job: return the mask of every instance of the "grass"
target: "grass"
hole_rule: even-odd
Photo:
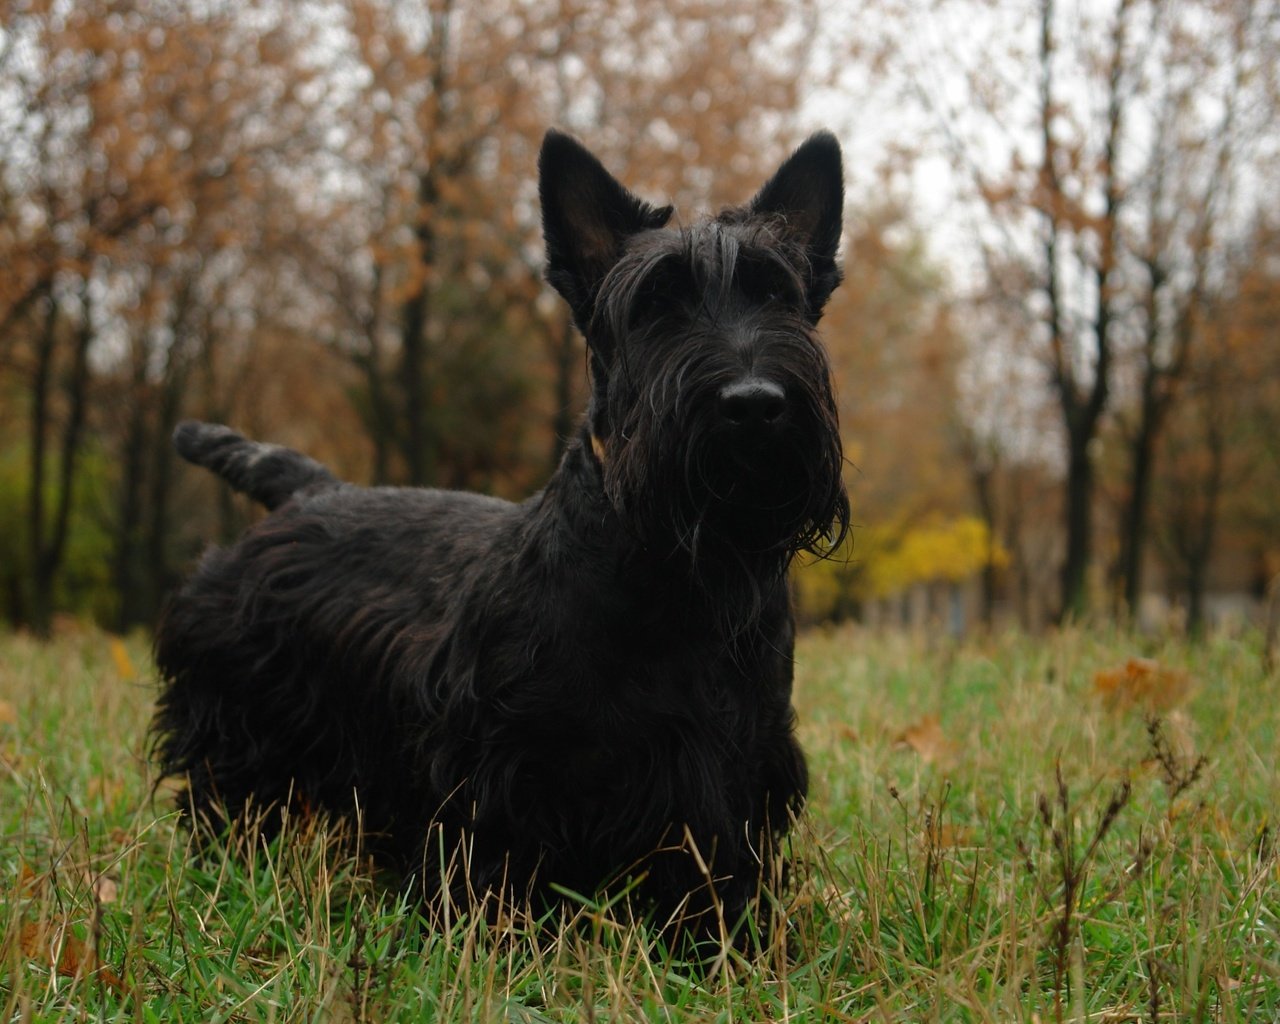
[[[22,637],[0,638],[0,1004],[4,1020],[269,1021],[1280,1021],[1280,677],[1264,675],[1255,641],[1223,638],[1198,647],[1086,631],[1035,639],[1010,636],[950,649],[841,629],[804,637],[798,650],[797,700],[812,771],[812,801],[794,839],[795,879],[780,906],[786,935],[757,961],[702,978],[667,960],[642,931],[590,906],[550,934],[511,920],[493,928],[462,917],[433,930],[314,822],[301,822],[268,850],[194,855],[162,796],[152,801],[143,744],[152,688],[144,641],[121,644],[94,632],[68,634],[46,647]],[[1159,662],[1099,677],[1137,654]]]

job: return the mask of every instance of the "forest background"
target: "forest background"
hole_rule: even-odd
[[[0,619],[44,635],[66,614],[121,630],[148,625],[205,542],[233,538],[254,513],[211,478],[179,464],[167,441],[178,420],[202,417],[305,450],[355,482],[467,487],[522,499],[546,481],[584,404],[585,354],[564,306],[542,282],[536,150],[548,125],[573,130],[637,193],[690,212],[746,200],[793,145],[818,126],[837,131],[849,165],[844,282],[823,321],[839,394],[856,526],[845,549],[795,574],[805,619],[1042,625],[1084,615],[1201,630],[1209,620],[1256,614],[1280,570],[1280,7],[1270,0],[861,0],[835,5],[808,0],[425,0],[0,0]]]

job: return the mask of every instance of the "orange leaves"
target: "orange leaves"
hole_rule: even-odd
[[[64,925],[58,925],[48,922],[27,922],[20,930],[18,942],[21,951],[29,960],[49,966],[57,975],[70,978],[96,976],[100,982],[121,993],[125,991],[123,982],[115,972],[99,964],[95,949]]]
[[[935,714],[928,714],[902,731],[895,739],[894,743],[897,748],[908,748],[914,751],[926,764],[937,763],[944,766],[953,763],[959,751],[958,745],[948,739],[942,729],[939,717]]]
[[[122,640],[118,637],[111,637],[109,641],[109,650],[112,661],[120,678],[125,681],[134,681],[137,677],[137,672]]]
[[[100,802],[103,807],[109,808],[118,806],[125,800],[129,793],[129,788],[122,777],[114,775],[96,775],[88,781],[85,790],[85,795],[90,804]]]
[[[1122,665],[1097,671],[1092,679],[1092,690],[1109,709],[1120,710],[1136,706],[1152,710],[1168,710],[1184,702],[1191,692],[1190,675],[1184,670],[1163,665],[1153,659],[1131,658]]]
[[[120,976],[100,962],[96,942],[101,906],[115,901],[118,896],[118,884],[108,876],[86,874],[85,883],[93,895],[94,904],[91,919],[87,926],[75,925],[65,917],[50,918],[42,915],[21,925],[17,935],[17,946],[22,955],[35,964],[45,966],[59,976],[67,978],[92,978],[120,993],[124,993],[125,988]],[[49,878],[24,864],[21,869],[18,889],[24,898],[41,904]]]

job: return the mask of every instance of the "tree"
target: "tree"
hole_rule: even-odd
[[[518,5],[435,1],[420,9],[384,0],[311,0],[298,4],[92,0],[81,5],[6,4],[0,38],[0,256],[13,272],[0,276],[0,388],[23,415],[3,418],[4,446],[25,458],[23,545],[41,553],[38,572],[6,573],[22,619],[45,629],[76,518],[86,439],[95,434],[115,460],[112,571],[118,627],[148,619],[193,537],[231,533],[244,516],[225,487],[176,473],[167,438],[175,419],[190,415],[219,419],[352,467],[373,464],[373,479],[527,493],[547,475],[547,452],[568,432],[580,371],[580,343],[539,280],[540,247],[534,171],[540,135],[552,121],[579,129],[632,184],[702,201],[741,200],[795,136],[777,131],[782,112],[796,108],[812,4],[536,2]]]
[[[251,34],[247,12],[178,2],[137,6],[105,0],[68,6],[36,5],[19,9],[6,22],[4,42],[23,58],[0,61],[1,87],[12,100],[0,167],[7,212],[0,247],[15,272],[0,283],[0,351],[19,379],[26,412],[29,461],[25,531],[31,562],[22,615],[37,633],[48,632],[56,580],[67,550],[79,471],[94,404],[95,362],[111,367],[122,332],[129,338],[127,302],[145,299],[137,284],[190,243],[195,225],[211,230],[216,207],[249,191],[263,151],[288,159],[275,131],[299,111],[289,96],[305,81],[303,73],[276,77],[277,62],[303,49],[289,22],[261,6]],[[142,385],[160,350],[133,359],[133,380]],[[278,109],[268,129],[262,121],[265,86]],[[137,486],[137,463],[126,464],[125,487]],[[130,498],[121,502],[122,516],[138,511]],[[117,554],[118,573],[123,577],[124,554]],[[120,531],[132,531],[136,524],[122,521]]]
[[[334,310],[332,340],[361,371],[357,402],[375,445],[376,478],[526,490],[546,475],[545,456],[530,463],[530,453],[543,446],[557,455],[576,412],[582,350],[562,308],[545,294],[540,281],[541,244],[533,176],[540,136],[551,123],[579,131],[615,171],[638,189],[652,188],[681,203],[741,201],[794,137],[764,130],[797,104],[807,43],[793,29],[813,10],[809,4],[600,3],[460,4],[439,0],[416,12],[384,0],[355,0],[342,65],[353,86],[343,109],[347,124],[333,155],[354,183],[334,204],[330,226],[308,246],[324,301]]]
[[[1257,167],[1257,145],[1270,134],[1275,112],[1275,63],[1280,54],[1271,33],[1266,5],[1239,0],[1235,2],[1152,10],[1153,25],[1144,65],[1144,88],[1155,129],[1131,187],[1140,213],[1127,231],[1126,246],[1132,292],[1133,340],[1121,354],[1122,365],[1131,377],[1119,414],[1129,462],[1121,520],[1119,572],[1127,615],[1135,615],[1143,587],[1143,565],[1157,450],[1169,416],[1180,397],[1194,356],[1198,320],[1219,315],[1203,309],[1209,288],[1233,275],[1231,264],[1247,247],[1227,245],[1221,235],[1239,228],[1242,210],[1234,208],[1250,191],[1246,183]],[[1211,429],[1206,436],[1211,445],[1221,440]],[[1206,424],[1216,417],[1201,406]]]
[[[1274,543],[1280,521],[1275,510],[1280,488],[1280,460],[1275,409],[1280,396],[1280,353],[1275,326],[1280,316],[1280,275],[1276,268],[1280,250],[1275,229],[1261,216],[1249,238],[1237,248],[1234,273],[1204,296],[1191,327],[1195,334],[1185,378],[1186,398],[1175,407],[1163,442],[1156,536],[1186,603],[1188,633],[1194,636],[1203,631],[1208,572],[1220,544],[1224,522],[1230,524],[1235,542],[1261,548],[1259,591],[1266,590],[1265,566],[1279,554]]]
[[[1125,573],[1136,582],[1153,439],[1178,389],[1171,383],[1182,365],[1177,353],[1191,302],[1225,210],[1241,148],[1244,105],[1255,115],[1265,107],[1236,99],[1247,83],[1255,100],[1274,95],[1274,11],[1253,0],[1206,0],[1172,7],[1152,0],[1114,0],[1106,4],[1061,6],[1054,0],[1038,0],[1034,19],[1019,20],[1015,10],[974,0],[939,0],[931,9],[943,47],[929,49],[902,30],[914,24],[914,7],[902,12],[888,54],[905,69],[915,95],[931,110],[964,188],[958,205],[972,221],[978,268],[973,290],[988,302],[1023,315],[1025,326],[1002,343],[1037,355],[1057,414],[1062,448],[1064,557],[1061,568],[1061,615],[1082,615],[1088,607],[1088,572],[1094,559],[1096,448],[1108,414],[1132,398],[1135,402]],[[1267,125],[1264,113],[1249,130]]]
[[[812,618],[860,615],[866,602],[896,595],[910,586],[940,580],[955,581],[958,563],[970,568],[961,576],[979,572],[982,562],[973,555],[980,547],[990,555],[994,546],[975,543],[987,528],[972,518],[973,501],[961,449],[963,438],[955,389],[962,342],[948,301],[946,279],[928,253],[923,236],[896,202],[857,211],[846,244],[844,284],[834,293],[821,327],[831,355],[847,457],[852,466],[849,482],[855,525],[844,547],[825,561],[803,567],[798,578],[803,613]]]
[[[1011,175],[1002,184],[986,183],[982,191],[992,210],[1016,217],[1029,215],[1040,255],[1006,266],[1007,281],[996,281],[997,288],[1018,287],[1038,299],[1040,334],[1045,341],[1048,376],[1062,420],[1066,469],[1064,500],[1066,551],[1061,573],[1061,615],[1080,616],[1087,610],[1087,573],[1093,545],[1092,511],[1095,489],[1092,447],[1108,403],[1118,315],[1117,271],[1121,215],[1128,198],[1122,182],[1121,146],[1126,142],[1134,71],[1130,66],[1132,2],[1120,0],[1100,30],[1078,25],[1077,33],[1063,32],[1054,0],[1040,0],[1034,66],[1038,86],[1034,106],[1039,142],[1037,158],[1024,168],[1015,156]],[[1065,97],[1060,71],[1063,35],[1083,48],[1066,54],[1100,82],[1103,99],[1096,112],[1078,113]],[[1100,59],[1092,60],[1086,46],[1096,46]]]

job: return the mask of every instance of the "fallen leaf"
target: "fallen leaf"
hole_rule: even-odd
[[[124,681],[133,681],[138,677],[132,661],[122,640],[117,637],[111,637],[109,641],[109,650],[117,672]]]
[[[1229,841],[1234,838],[1235,832],[1230,820],[1220,808],[1202,803],[1181,802],[1170,809],[1169,816],[1171,821],[1183,821],[1188,822],[1201,832],[1212,830],[1221,840]]]
[[[946,738],[937,715],[931,714],[903,730],[895,740],[895,746],[909,748],[916,752],[925,763],[949,761],[956,752],[956,746]]]
[[[1163,665],[1156,660],[1144,658],[1131,658],[1122,665],[1096,671],[1092,681],[1093,691],[1109,709],[1118,710],[1138,705],[1153,710],[1168,710],[1185,701],[1191,690],[1191,676],[1184,670]]]
[[[19,871],[19,891],[26,896],[35,895],[43,885],[46,879],[45,875],[37,872],[28,864],[23,862]]]
[[[969,848],[975,846],[975,833],[973,829],[965,826],[957,826],[950,823],[943,823],[935,827],[931,826],[930,844],[936,849],[957,848]]]
[[[20,948],[29,959],[49,963],[60,976],[72,977],[80,973],[87,964],[92,970],[93,953],[84,942],[60,927],[55,927],[35,922],[28,922],[22,926],[20,934]]]
[[[15,705],[6,700],[0,700],[0,725],[18,724],[18,714]]]
[[[822,895],[822,902],[830,913],[839,920],[846,923],[852,923],[856,916],[856,909],[850,893],[840,890],[836,886],[828,884],[824,889]]]
[[[54,927],[44,923],[28,922],[22,926],[19,936],[19,946],[25,956],[34,961],[47,964],[59,975],[65,977],[75,977],[81,975],[96,975],[100,981],[119,992],[124,993],[124,986],[118,975],[106,968],[99,968],[94,950],[63,927]]]
[[[86,796],[91,800],[100,799],[106,806],[112,806],[123,797],[125,790],[125,785],[122,779],[116,778],[109,779],[101,776],[96,776],[89,780],[86,790]]]
[[[131,846],[138,841],[138,836],[133,830],[117,827],[112,829],[108,835],[109,840],[114,847],[121,849]]]
[[[118,895],[118,882],[105,875],[98,875],[93,881],[93,890],[99,902],[103,904],[110,904],[116,902]]]

